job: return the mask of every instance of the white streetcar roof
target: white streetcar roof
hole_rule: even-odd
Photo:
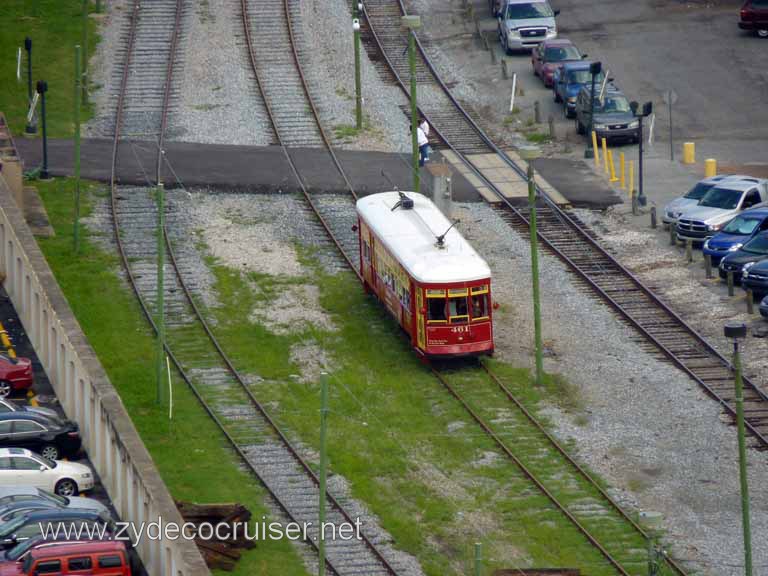
[[[411,192],[404,193],[415,203],[413,209],[393,208],[400,199],[398,192],[385,192],[367,196],[357,201],[358,212],[377,237],[401,264],[413,279],[420,283],[435,283],[468,282],[489,278],[491,274],[489,267],[483,259],[464,238],[455,225],[444,237],[444,248],[437,248],[437,236],[444,234],[451,224],[433,202],[422,194]]]

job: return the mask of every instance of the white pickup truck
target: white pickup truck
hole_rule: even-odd
[[[722,181],[711,188],[707,192],[696,205],[684,210],[677,219],[676,231],[678,239],[684,241],[689,239],[695,242],[703,242],[717,232],[734,217],[744,210],[768,203],[768,180],[749,177],[744,177],[739,179],[729,178]]]

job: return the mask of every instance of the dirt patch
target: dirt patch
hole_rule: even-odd
[[[322,308],[319,302],[319,289],[312,285],[289,285],[281,289],[276,299],[269,301],[261,301],[249,316],[249,321],[263,325],[273,333],[282,335],[300,332],[305,329],[313,327],[327,331],[336,331],[336,327],[331,319]]]
[[[328,370],[331,363],[331,360],[325,350],[320,347],[316,342],[312,341],[297,343],[291,347],[290,354],[290,358],[291,362],[300,368],[301,373],[298,379],[299,382],[308,383],[315,383],[319,380],[321,371]]]

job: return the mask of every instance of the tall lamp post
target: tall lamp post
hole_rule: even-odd
[[[352,23],[353,27],[354,43],[355,80],[356,102],[356,126],[357,130],[362,130],[362,105],[361,82],[360,42],[360,18],[363,7],[362,2],[354,2],[353,5],[355,9]]]
[[[415,192],[419,192],[420,188],[419,155],[419,151],[417,133],[418,122],[417,101],[416,86],[417,88],[416,75],[416,59],[415,30],[421,27],[420,15],[405,15],[401,17],[401,24],[408,30],[409,38],[408,50],[409,54],[410,80],[411,120],[412,154],[413,187]]]
[[[27,56],[27,77],[28,99],[28,104],[31,108],[34,96],[33,92],[32,69],[32,40],[30,37],[26,37],[24,43]],[[33,115],[32,118],[27,124],[24,131],[28,134],[34,134],[38,131],[35,122]]]
[[[748,483],[746,467],[745,432],[743,401],[743,392],[739,346],[739,341],[746,337],[747,329],[745,323],[729,322],[724,327],[724,336],[733,340],[733,365],[735,373],[735,392],[737,419],[739,462],[743,532],[745,563],[745,576],[752,576],[751,532],[749,502]]]
[[[602,71],[602,64],[598,61],[590,64],[591,83],[589,123],[587,134],[587,144],[584,155],[585,158],[594,158],[594,151],[592,147],[593,115],[594,111],[595,92],[596,76]]]
[[[642,111],[638,114],[639,105],[636,101],[630,102],[630,107],[638,123],[638,194],[637,201],[640,206],[645,206],[647,203],[647,198],[644,194],[643,181],[643,142],[644,138],[643,131],[643,119],[648,116],[653,112],[653,105],[650,101],[643,104]]]
[[[40,94],[41,106],[42,141],[43,158],[43,162],[40,174],[40,179],[45,180],[50,178],[48,167],[47,131],[46,108],[46,97],[45,95],[48,90],[47,82],[43,80],[38,80],[36,87],[37,93]]]

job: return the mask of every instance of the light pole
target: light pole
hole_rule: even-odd
[[[326,557],[325,553],[324,528],[326,508],[327,453],[326,444],[327,438],[328,396],[328,374],[322,371],[320,375],[321,384],[320,437],[320,464],[319,487],[319,510],[318,515],[319,537],[318,547],[319,555],[318,576],[324,576],[326,572],[325,567]]]
[[[355,11],[353,21],[354,47],[355,71],[356,108],[356,127],[358,131],[362,129],[362,105],[361,82],[360,47],[360,18],[363,6],[361,2],[354,2]]]
[[[532,275],[532,284],[534,316],[535,356],[535,364],[536,370],[535,381],[537,386],[542,386],[543,382],[543,350],[541,324],[540,301],[540,296],[537,236],[537,228],[536,195],[533,166],[529,162],[527,173],[528,187],[530,240]]]
[[[651,114],[653,110],[653,105],[650,101],[645,103],[640,114],[637,112],[639,105],[636,101],[630,102],[630,107],[639,124],[638,127],[639,140],[638,145],[638,194],[637,201],[640,206],[645,206],[648,200],[644,194],[643,181],[643,119]]]
[[[24,43],[27,54],[27,74],[28,96],[28,104],[30,108],[34,98],[32,78],[32,40],[30,37],[26,37]],[[38,131],[33,116],[31,121],[28,122],[25,128],[25,132],[28,134],[34,134]]]
[[[43,153],[43,161],[42,168],[40,172],[40,179],[46,180],[50,178],[48,167],[47,134],[46,109],[46,97],[45,95],[48,89],[47,82],[43,80],[39,80],[36,85],[37,93],[40,94],[41,106],[42,139]]]
[[[739,349],[739,341],[746,337],[747,329],[745,323],[729,322],[724,326],[724,336],[733,340],[733,366],[735,373],[735,392],[737,419],[740,481],[745,564],[745,576],[752,576],[751,528],[750,521],[748,484],[746,466],[745,431],[743,401],[743,390],[741,372],[741,365]]]
[[[592,147],[593,115],[594,111],[595,89],[596,76],[601,72],[602,68],[601,61],[590,63],[591,84],[590,103],[589,124],[587,132],[587,146],[584,155],[585,158],[593,158],[595,153]]]
[[[409,38],[408,53],[409,51],[411,118],[412,156],[413,184],[414,192],[420,192],[419,150],[417,134],[418,124],[417,98],[416,89],[417,84],[416,79],[416,59],[415,32],[421,25],[420,16],[416,15],[405,15],[401,17],[401,24],[408,30]]]

